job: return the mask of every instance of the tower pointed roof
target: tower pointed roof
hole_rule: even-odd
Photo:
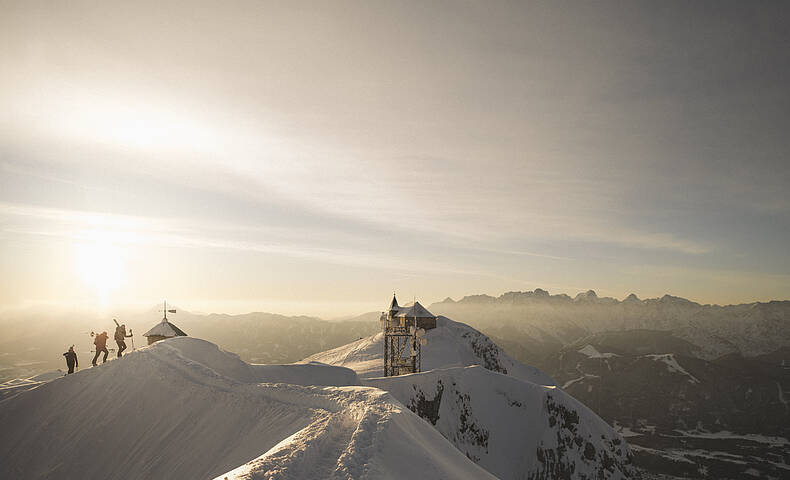
[[[395,311],[399,310],[400,307],[399,307],[395,294],[393,294],[393,298],[390,305],[389,310],[392,311],[394,310]]]

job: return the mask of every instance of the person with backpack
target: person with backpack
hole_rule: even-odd
[[[101,334],[97,334],[95,339],[94,344],[96,348],[96,352],[94,357],[92,361],[92,365],[95,366],[100,353],[103,352],[104,354],[102,363],[105,363],[107,359],[109,353],[106,347],[106,344],[108,337],[107,331],[103,331]]]
[[[72,345],[67,352],[62,355],[65,357],[68,369],[68,374],[74,373],[75,367],[78,367],[78,362],[77,355]]]
[[[116,327],[114,338],[118,346],[117,358],[122,358],[122,353],[127,347],[125,343],[125,338],[128,338],[132,336],[131,334],[127,335],[126,334],[125,324],[119,325],[116,319],[114,320]]]

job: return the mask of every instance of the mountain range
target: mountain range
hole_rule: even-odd
[[[516,359],[543,369],[562,387],[627,436],[635,455],[635,463],[647,475],[667,475],[680,478],[750,478],[784,478],[790,471],[789,441],[790,425],[790,302],[780,301],[725,306],[705,305],[669,295],[660,298],[641,300],[632,294],[622,300],[599,297],[591,290],[572,297],[539,289],[532,292],[510,292],[497,297],[476,294],[457,301],[450,299],[429,306],[432,312],[450,316],[482,330]]]
[[[514,327],[520,331],[525,340],[531,339],[541,344],[567,344],[586,334],[608,331],[643,330],[671,331],[674,337],[688,341],[693,349],[692,355],[709,360],[734,353],[746,356],[765,355],[790,345],[790,301],[775,301],[723,306],[697,303],[684,298],[668,295],[661,297],[641,300],[632,293],[621,301],[610,297],[599,297],[592,289],[572,297],[565,294],[550,295],[546,290],[537,289],[529,292],[509,292],[497,297],[482,295],[467,296],[458,301],[449,299],[430,305],[431,312],[443,314],[464,322],[471,320],[478,328],[492,329]]]

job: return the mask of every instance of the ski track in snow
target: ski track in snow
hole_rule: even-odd
[[[342,410],[339,404],[334,404],[331,412],[327,411],[311,424],[283,441],[258,458],[232,471],[217,478],[240,479],[315,478],[345,478],[343,470],[347,470],[355,460],[364,465],[364,459],[354,459],[353,438],[358,426],[353,417]]]

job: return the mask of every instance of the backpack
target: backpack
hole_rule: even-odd
[[[125,330],[126,329],[121,326],[116,327],[116,328],[114,337],[117,342],[123,342],[125,337]]]

